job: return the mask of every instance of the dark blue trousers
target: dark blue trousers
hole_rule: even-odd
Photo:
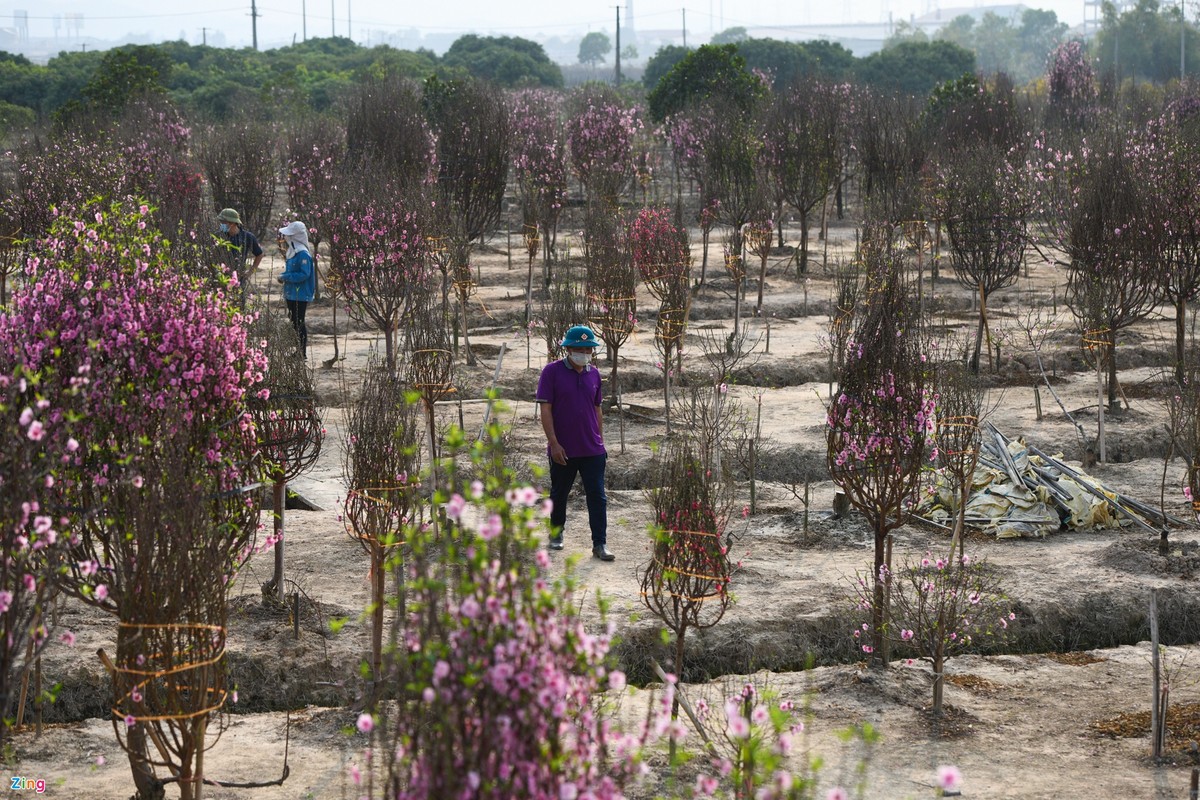
[[[607,521],[607,504],[604,481],[607,455],[598,455],[586,457],[568,458],[566,466],[550,461],[551,490],[550,495],[553,505],[550,518],[552,534],[560,535],[565,524],[567,499],[578,475],[581,479],[586,497],[593,548],[606,545]]]

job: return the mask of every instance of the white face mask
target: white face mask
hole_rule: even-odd
[[[581,367],[587,366],[590,362],[592,357],[590,353],[583,353],[571,352],[568,357],[572,364]]]

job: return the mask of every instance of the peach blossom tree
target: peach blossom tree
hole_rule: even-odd
[[[18,366],[35,373],[50,369],[59,379],[42,387],[50,403],[77,420],[74,433],[81,445],[70,454],[58,485],[63,503],[78,510],[61,584],[65,591],[119,618],[116,659],[109,664],[114,690],[114,725],[128,754],[138,794],[149,798],[162,789],[154,766],[168,766],[180,779],[184,798],[198,797],[207,720],[224,707],[224,620],[226,583],[249,553],[258,515],[257,493],[251,489],[260,477],[254,426],[245,404],[260,388],[265,360],[248,341],[243,321],[222,293],[173,271],[165,242],[150,224],[149,206],[95,204],[81,218],[60,218],[27,264],[24,285],[0,320],[0,371],[10,374]],[[197,542],[194,548],[177,548],[178,541]],[[174,745],[149,748],[169,738]]]

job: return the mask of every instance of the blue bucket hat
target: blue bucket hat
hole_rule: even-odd
[[[560,346],[565,347],[599,347],[599,342],[594,332],[587,325],[577,325],[568,329]]]

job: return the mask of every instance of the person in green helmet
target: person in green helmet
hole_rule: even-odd
[[[230,271],[237,274],[239,284],[236,293],[239,305],[244,311],[252,273],[259,267],[264,255],[264,251],[253,233],[243,228],[239,213],[234,208],[226,208],[221,210],[217,216],[219,233],[218,240],[223,247],[222,260]],[[246,261],[253,256],[252,264],[247,270]]]

